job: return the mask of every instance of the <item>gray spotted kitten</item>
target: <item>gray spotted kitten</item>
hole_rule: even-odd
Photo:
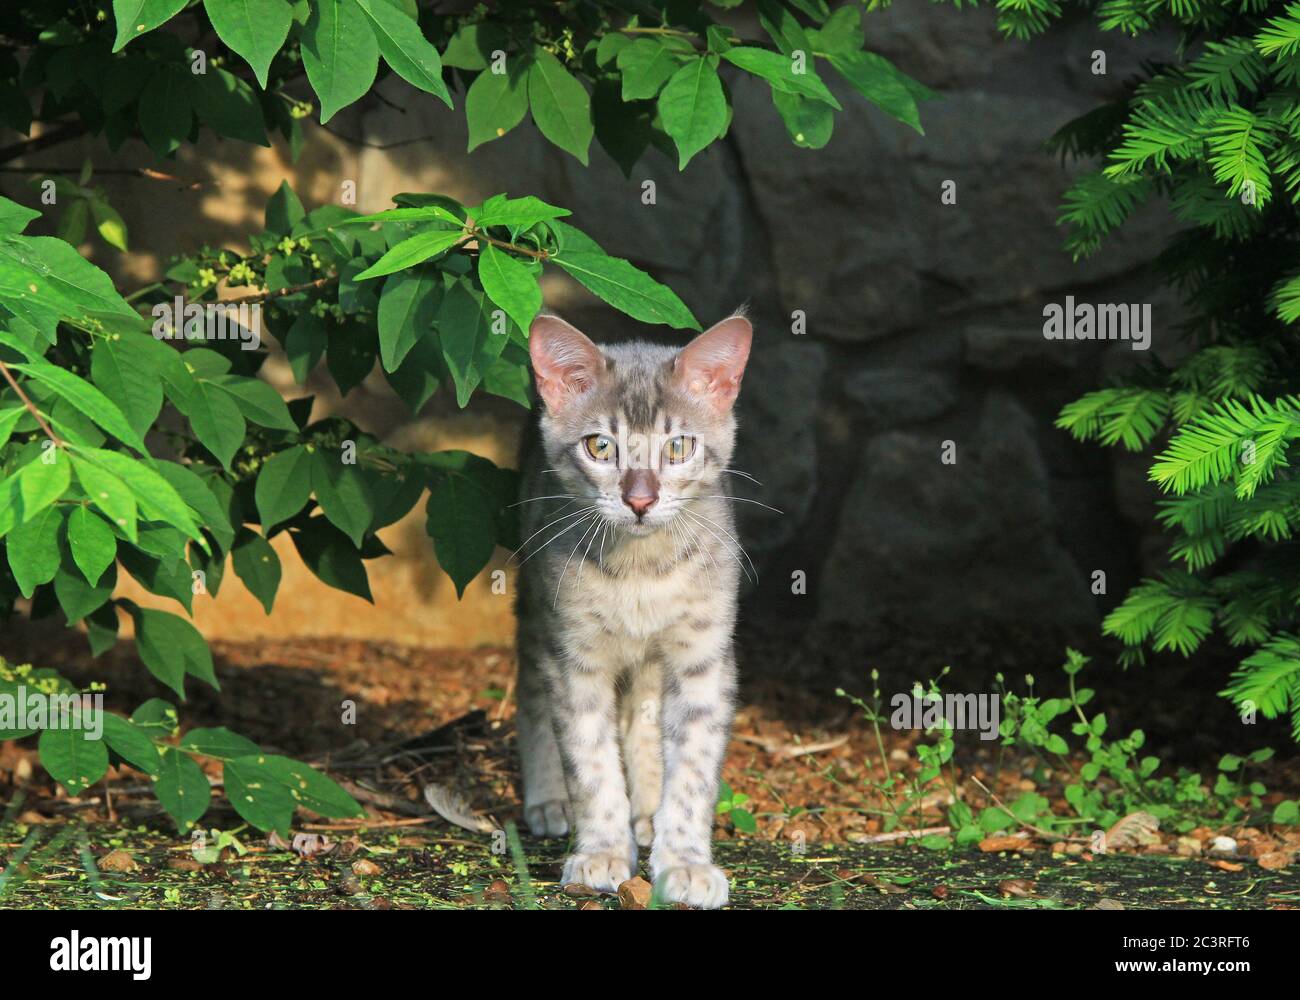
[[[733,518],[721,481],[734,449],[735,419],[732,412],[753,338],[750,321],[738,314],[720,322],[681,350],[637,342],[599,348],[568,322],[543,315],[532,324],[529,349],[544,410],[540,417],[541,446],[526,465],[523,483],[524,525],[518,600],[518,723],[523,775],[525,818],[534,835],[557,837],[576,829],[576,848],[564,865],[563,880],[610,892],[636,872],[637,846],[650,847],[649,868],[661,899],[714,909],[728,902],[728,878],[711,861],[711,834],[721,766],[730,733],[737,680],[733,640],[741,559]]]

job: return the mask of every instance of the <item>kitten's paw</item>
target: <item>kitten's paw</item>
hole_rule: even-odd
[[[627,857],[612,853],[599,853],[595,854],[573,854],[566,861],[561,879],[561,884],[578,883],[601,892],[617,892],[619,886],[631,877],[631,865]]]
[[[640,847],[648,847],[652,845],[654,832],[652,816],[641,816],[633,820],[633,833],[636,844]]]
[[[570,828],[570,809],[568,801],[558,800],[550,800],[526,807],[524,816],[531,833],[535,836],[546,838],[559,838],[567,835]]]
[[[721,869],[711,864],[687,864],[668,868],[661,872],[655,882],[656,895],[663,901],[673,903],[679,902],[702,909],[715,909],[727,905],[729,886],[727,877]]]

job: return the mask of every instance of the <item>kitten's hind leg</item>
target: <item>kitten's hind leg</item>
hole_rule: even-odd
[[[533,835],[541,837],[562,837],[567,835],[572,825],[572,813],[541,666],[531,653],[521,648],[516,692],[518,705],[517,718],[518,740],[523,779],[524,819]]]
[[[658,661],[652,658],[632,671],[620,704],[620,730],[631,811],[633,835],[639,847],[649,847],[653,841],[653,817],[661,798],[663,772],[662,741],[660,717],[662,686],[662,669]]]

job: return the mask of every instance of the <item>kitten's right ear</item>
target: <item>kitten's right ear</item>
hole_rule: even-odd
[[[529,349],[538,389],[548,408],[557,412],[571,399],[584,393],[594,385],[601,372],[605,370],[605,359],[594,343],[572,325],[554,315],[539,315],[531,324],[529,336]]]

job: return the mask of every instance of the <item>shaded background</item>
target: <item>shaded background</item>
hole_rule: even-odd
[[[259,228],[266,197],[286,178],[309,207],[338,200],[352,181],[360,211],[379,211],[400,191],[442,191],[470,204],[494,193],[533,194],[573,210],[575,225],[672,286],[706,325],[747,301],[759,331],[740,404],[742,438],[735,464],[764,483],[748,493],[784,513],[742,504],[743,537],[761,576],[747,598],[746,634],[784,639],[753,659],[788,672],[889,653],[917,636],[943,649],[971,638],[1033,635],[1058,661],[1062,638],[1095,636],[1099,617],[1160,554],[1150,535],[1153,496],[1142,459],[1074,442],[1051,425],[1060,406],[1141,357],[1126,345],[1046,341],[1041,311],[1047,302],[1154,302],[1154,351],[1173,349],[1175,304],[1152,289],[1137,266],[1159,247],[1160,211],[1136,218],[1097,258],[1076,266],[1063,251],[1055,217],[1072,172],[1041,147],[1054,130],[1099,103],[1148,52],[1078,20],[1029,45],[1000,39],[991,13],[911,3],[867,17],[868,43],[943,96],[921,108],[925,137],[888,118],[842,86],[834,137],[823,151],[793,147],[761,83],[731,76],[736,112],[730,134],[682,171],[659,151],[649,151],[629,179],[594,145],[589,170],[543,140],[528,124],[468,155],[464,118],[390,76],[373,96],[309,135],[296,166],[282,144],[268,150],[205,137],[167,169],[199,186],[108,176],[98,178],[131,226],[132,252],[120,258],[98,245],[86,248],[129,289],[156,279],[169,254],[205,244],[239,246]],[[485,573],[460,601],[434,561],[419,507],[382,535],[395,555],[369,563],[375,606],[318,584],[280,537],[285,573],[273,618],[232,578],[217,599],[196,601],[196,621],[211,639],[344,635],[434,647],[511,643],[510,597],[492,594]],[[310,380],[318,417],[341,412],[394,446],[412,450],[463,447],[512,466],[526,413],[512,403],[481,395],[463,412],[444,391],[413,417],[376,374],[342,400],[325,377]],[[600,341],[645,335],[681,344],[686,337],[633,323],[560,275],[545,283],[547,303]],[[92,142],[35,155],[24,167],[77,165],[85,151],[102,167],[148,165],[152,154],[133,140],[113,159]],[[303,394],[278,356],[264,371],[288,396]],[[944,181],[956,182],[956,205],[941,202]],[[1106,573],[1106,594],[1089,590],[1097,570]],[[1097,49],[1106,52],[1106,75],[1091,70]],[[655,183],[655,204],[643,204],[643,182]],[[948,441],[955,443],[956,464],[939,460]],[[806,334],[792,331],[795,315],[806,317]]]

